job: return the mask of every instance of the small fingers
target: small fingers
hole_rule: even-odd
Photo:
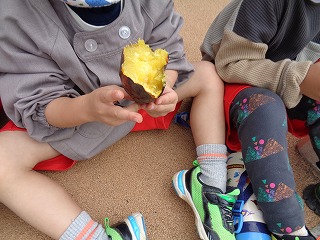
[[[171,104],[167,105],[155,105],[155,107],[153,111],[158,112],[162,115],[166,115],[168,113],[174,111],[176,104]]]
[[[166,90],[159,98],[155,100],[155,104],[159,105],[163,105],[176,104],[178,100],[178,96],[176,92],[172,89],[170,88],[166,88]]]
[[[174,111],[176,105],[174,104],[165,105],[161,105],[151,104],[153,105],[148,104],[146,107],[142,107],[142,109],[146,110],[152,117],[158,117],[163,116],[169,113],[170,112]]]
[[[119,101],[123,99],[125,95],[125,92],[121,89],[107,89],[103,91],[101,91],[100,96],[101,101],[104,103],[109,103]]]
[[[116,112],[115,113],[117,118],[122,120],[125,121],[131,121],[139,123],[141,123],[143,119],[141,114],[138,113],[139,107],[137,104],[132,104],[128,106],[123,108],[121,107],[117,108]]]

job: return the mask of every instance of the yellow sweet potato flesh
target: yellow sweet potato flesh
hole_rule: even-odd
[[[131,80],[135,84],[141,85],[143,89],[147,94],[147,95],[141,96],[143,99],[139,102],[147,103],[153,101],[160,96],[166,84],[165,79],[165,67],[168,62],[168,52],[163,49],[156,49],[154,52],[143,40],[139,40],[136,44],[131,44],[125,47],[123,51],[123,60],[120,77],[122,75],[121,79],[125,88],[128,84],[127,81]],[[139,92],[133,92],[136,88],[131,86],[131,88],[126,90],[133,98],[138,97],[137,95],[141,95],[141,86]],[[150,95],[150,99],[146,99],[148,95]]]

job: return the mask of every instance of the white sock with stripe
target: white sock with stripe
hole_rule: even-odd
[[[200,177],[201,181],[207,185],[216,187],[220,189],[224,192],[226,191],[227,171],[226,163],[227,161],[227,147],[223,144],[205,144],[197,147],[196,152],[197,150],[197,159],[200,165],[201,173]]]
[[[77,240],[89,239],[96,240],[109,240],[104,228],[103,229],[102,225],[92,220],[92,219],[89,215],[89,214],[84,211],[82,211],[76,219],[71,223],[67,229],[60,238],[60,240],[68,240],[72,239]]]

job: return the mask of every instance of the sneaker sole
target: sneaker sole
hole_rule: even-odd
[[[210,240],[207,236],[201,220],[201,218],[192,200],[191,194],[187,191],[187,189],[185,185],[185,177],[187,170],[182,170],[174,175],[172,179],[172,184],[175,191],[178,196],[189,204],[193,211],[195,216],[195,223],[200,239],[205,240]]]
[[[132,240],[147,240],[146,227],[144,218],[142,214],[140,213],[133,213],[133,214],[128,217],[128,218],[124,220],[133,236]]]

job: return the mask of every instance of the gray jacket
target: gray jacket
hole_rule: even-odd
[[[122,51],[123,47],[140,39],[144,39],[152,48],[163,48],[169,52],[169,61],[167,69],[177,70],[179,74],[177,84],[185,80],[192,71],[192,66],[186,61],[182,40],[179,34],[183,21],[180,15],[173,11],[173,0],[126,0],[121,15],[112,23],[102,28],[92,31],[85,31],[71,15],[64,3],[59,0],[12,0],[10,1],[0,1],[0,95],[6,114],[17,126],[26,128],[30,136],[38,141],[47,142],[54,148],[64,155],[76,160],[87,159],[97,154],[130,132],[135,123],[127,122],[118,127],[113,127],[97,122],[88,123],[74,128],[56,128],[49,125],[45,119],[44,110],[48,103],[54,99],[63,96],[77,97],[81,94],[90,92],[99,87],[113,84],[121,86],[119,75]]]

